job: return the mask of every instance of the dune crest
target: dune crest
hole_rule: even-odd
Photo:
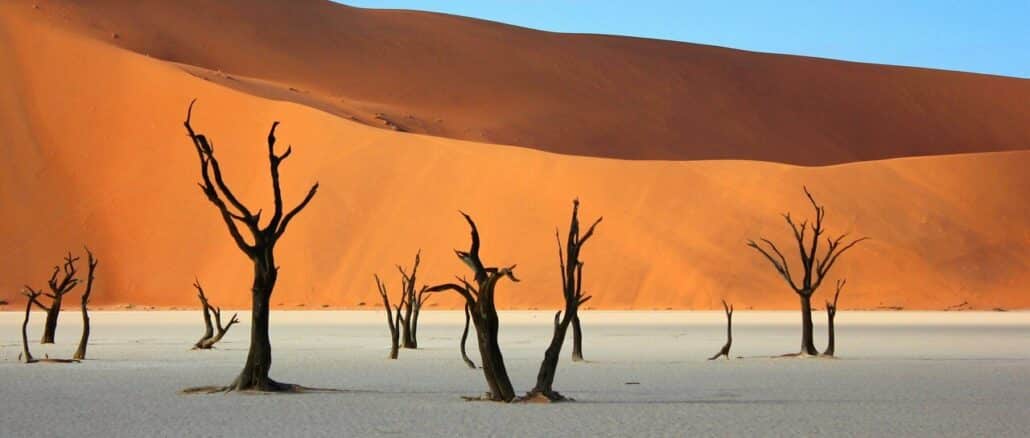
[[[378,128],[490,143],[517,145],[558,153],[631,159],[691,160],[704,159],[744,159],[807,165],[820,165],[899,157],[1026,149],[1030,141],[1030,80],[749,52],[702,45],[602,35],[556,34],[461,17],[421,12],[360,9],[324,1],[226,0],[91,0],[18,0],[5,8],[14,15],[32,14],[57,26],[156,58],[212,71],[203,77],[259,96],[302,103]]]

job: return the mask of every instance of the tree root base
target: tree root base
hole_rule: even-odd
[[[482,395],[478,396],[462,396],[461,398],[466,401],[485,402],[499,402],[504,403],[505,401],[499,398],[495,398],[491,393],[487,392]]]
[[[238,385],[220,386],[206,386],[186,388],[180,391],[181,394],[189,395],[192,394],[208,394],[229,393],[234,392],[246,394],[291,394],[314,393],[326,393],[349,392],[347,391],[338,389],[309,387],[293,384],[289,384],[270,381],[269,384],[243,388],[238,387]]]
[[[63,364],[70,363],[78,363],[82,361],[75,359],[56,359],[47,358],[43,359],[32,359],[22,362],[26,364],[41,363],[59,363]]]
[[[516,399],[514,402],[523,403],[545,403],[574,402],[574,399],[566,397],[555,391],[532,391],[521,397]]]

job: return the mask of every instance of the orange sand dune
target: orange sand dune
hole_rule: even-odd
[[[262,96],[304,103],[374,126],[482,142],[519,145],[558,153],[636,159],[742,159],[814,165],[898,157],[1025,149],[1030,142],[1030,80],[747,52],[709,46],[610,36],[557,34],[441,14],[360,9],[318,0],[289,1],[275,0],[19,0],[7,9],[22,16],[29,12],[52,23],[156,58],[209,69],[206,78]]]
[[[0,172],[0,264],[0,299],[22,302],[15,294],[23,283],[41,286],[63,251],[88,243],[101,259],[95,300],[98,305],[125,303],[166,306],[195,305],[190,284],[197,275],[208,287],[210,297],[223,306],[247,306],[250,267],[195,184],[200,169],[181,124],[189,98],[198,97],[194,126],[214,139],[230,182],[250,205],[271,205],[263,141],[272,120],[280,120],[279,141],[295,148],[282,173],[288,202],[296,202],[312,182],[319,180],[322,188],[311,206],[297,219],[277,250],[282,269],[273,302],[285,306],[352,306],[378,302],[371,275],[374,271],[393,279],[394,263],[408,263],[418,247],[423,250],[424,281],[447,281],[466,271],[450,250],[467,246],[468,232],[456,210],[470,211],[481,225],[484,258],[489,264],[517,264],[523,282],[499,288],[499,305],[508,308],[553,308],[560,300],[553,228],[566,225],[572,196],[582,198],[584,219],[606,216],[594,240],[584,251],[586,283],[595,308],[712,308],[722,296],[744,308],[794,308],[795,299],[762,259],[744,246],[745,239],[763,235],[782,241],[790,238],[779,212],[808,213],[799,188],[806,183],[828,207],[831,232],[849,232],[874,238],[842,260],[834,274],[849,279],[843,307],[941,308],[966,302],[974,308],[1030,307],[1030,207],[1023,197],[1030,192],[1030,150],[899,159],[814,168],[748,161],[632,161],[560,155],[534,150],[394,132],[365,126],[310,107],[251,95],[195,76],[198,72],[57,28],[52,22],[17,2],[0,5],[0,129],[4,160]],[[434,302],[452,308],[458,300],[445,295]],[[955,75],[975,82],[989,78]]]

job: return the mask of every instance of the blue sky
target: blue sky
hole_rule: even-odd
[[[1030,0],[978,1],[905,1],[739,1],[733,2],[669,0],[344,0],[346,4],[363,7],[428,10],[481,18],[550,31],[629,35],[717,45],[766,52],[796,54],[857,61],[958,70],[1030,78]]]

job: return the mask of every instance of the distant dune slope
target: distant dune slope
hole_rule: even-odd
[[[18,0],[9,10],[39,6],[34,14],[148,56],[214,70],[208,77],[256,95],[305,103],[373,126],[490,143],[517,145],[567,154],[635,159],[745,159],[808,165],[832,164],[897,157],[1026,149],[1030,143],[1030,80],[749,52],[701,45],[611,36],[555,34],[484,21],[432,13],[359,9],[319,0],[280,1],[276,0]]]
[[[228,179],[250,205],[270,205],[263,139],[272,120],[280,120],[279,140],[295,151],[282,170],[287,202],[296,202],[311,182],[320,181],[323,189],[296,221],[279,247],[280,282],[272,302],[288,306],[351,306],[378,303],[371,274],[384,275],[396,291],[395,263],[407,263],[421,247],[425,282],[448,281],[466,272],[451,250],[468,245],[468,231],[456,210],[473,214],[482,228],[484,260],[493,264],[517,264],[522,282],[499,288],[499,305],[508,308],[548,308],[560,303],[554,229],[566,227],[572,197],[581,197],[584,218],[606,217],[593,242],[584,250],[585,284],[597,308],[712,308],[723,297],[743,308],[794,308],[796,299],[760,257],[743,246],[746,238],[764,236],[786,242],[790,235],[778,214],[810,215],[800,190],[804,183],[827,205],[830,233],[849,232],[874,238],[845,257],[833,275],[850,279],[841,307],[941,308],[966,302],[974,308],[1030,307],[1030,208],[1024,196],[1030,192],[1030,152],[1021,151],[910,158],[813,168],[749,161],[629,161],[575,156],[375,129],[306,106],[254,96],[198,77],[217,73],[161,61],[63,30],[17,1],[0,5],[0,133],[0,212],[0,299],[21,303],[16,291],[25,283],[41,286],[64,251],[89,243],[101,259],[95,301],[98,305],[124,303],[170,306],[196,305],[190,284],[197,275],[219,305],[235,307],[247,305],[250,268],[195,184],[199,169],[181,124],[188,100],[198,98],[194,127],[213,138]],[[445,308],[458,303],[452,296],[433,300]],[[510,29],[481,23],[487,29]]]

